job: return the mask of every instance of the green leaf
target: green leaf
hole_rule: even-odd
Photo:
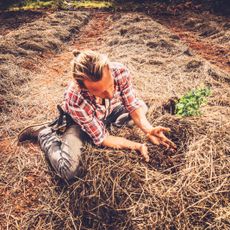
[[[176,104],[176,114],[182,116],[189,116],[200,115],[201,113],[199,110],[202,104],[206,104],[207,102],[206,96],[207,98],[211,93],[211,92],[210,88],[205,87],[207,88],[202,88],[194,89],[190,91],[178,100]]]

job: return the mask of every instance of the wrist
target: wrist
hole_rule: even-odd
[[[154,127],[150,126],[147,128],[143,129],[143,133],[144,132],[146,136],[150,135],[151,132],[153,128]]]
[[[142,122],[142,130],[145,134],[150,133],[151,133],[151,132],[153,128],[153,126],[148,122],[147,122],[143,124]]]

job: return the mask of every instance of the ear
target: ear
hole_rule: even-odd
[[[76,57],[82,52],[76,49],[75,48],[72,52],[72,54]]]

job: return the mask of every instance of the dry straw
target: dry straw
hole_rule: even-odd
[[[104,42],[99,48],[121,62],[128,63],[131,70],[135,75],[134,83],[140,95],[149,105],[148,119],[155,125],[161,125],[169,127],[173,130],[168,136],[179,146],[177,152],[173,154],[160,146],[154,146],[148,143],[151,161],[146,164],[137,153],[133,151],[114,150],[105,148],[98,148],[86,143],[83,149],[83,163],[79,177],[69,185],[65,184],[55,177],[44,156],[36,145],[16,146],[12,137],[1,140],[0,183],[0,203],[2,204],[0,214],[0,225],[7,229],[133,229],[228,229],[230,216],[229,202],[230,186],[230,139],[229,102],[230,92],[228,83],[221,80],[224,74],[217,70],[200,58],[186,55],[187,47],[178,41],[170,38],[171,33],[162,26],[144,15],[134,14],[116,15],[107,19],[114,27],[107,30]],[[47,93],[47,99],[50,93],[54,93],[52,100],[56,100],[55,96],[59,95],[62,82],[57,80],[54,85],[49,84],[50,89],[39,84],[39,90],[33,89],[33,94],[11,113],[13,127],[6,123],[2,127],[8,135],[14,137],[19,126],[26,123],[31,117],[40,121],[51,114],[46,111],[51,107],[52,102],[43,101],[43,105],[37,95],[43,95],[41,88]],[[212,93],[206,106],[202,108],[203,115],[199,117],[180,118],[163,111],[165,101],[175,96],[180,97],[189,90],[202,83],[211,87]],[[145,138],[137,128],[118,129],[111,127],[111,134],[127,137],[133,140],[144,142]],[[187,69],[188,63],[199,60],[202,65]],[[209,73],[210,69],[219,77],[217,82]],[[96,40],[89,45],[96,45]]]

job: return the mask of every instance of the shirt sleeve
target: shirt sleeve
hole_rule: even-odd
[[[77,124],[81,127],[81,129],[87,133],[90,137],[94,143],[96,145],[100,145],[108,134],[105,127],[104,123],[97,118],[94,114],[92,106],[87,101],[82,98],[77,98],[77,100],[72,101],[70,97],[67,101],[66,99],[65,106],[66,110]]]
[[[135,91],[132,84],[131,80],[132,78],[130,73],[128,69],[124,67],[125,68],[122,68],[120,73],[121,75],[120,82],[120,86],[121,94],[123,101],[124,105],[128,111],[130,113],[131,113],[135,110],[141,106],[140,101],[136,96]]]

